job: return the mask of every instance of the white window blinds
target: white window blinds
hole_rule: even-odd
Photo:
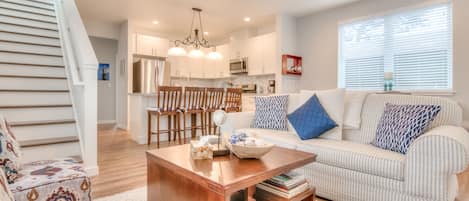
[[[384,72],[394,72],[394,89],[401,90],[443,90],[452,88],[452,21],[451,4],[447,3],[412,11],[402,12],[362,21],[346,24],[340,26],[339,69],[339,87],[353,89],[367,89],[372,90],[383,89],[384,81]]]

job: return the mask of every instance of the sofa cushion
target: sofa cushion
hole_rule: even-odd
[[[404,180],[405,156],[399,153],[381,149],[371,145],[355,143],[348,141],[341,141],[321,139],[313,139],[311,140],[302,141],[297,147],[298,150],[309,152],[317,154],[316,162],[328,165],[351,170],[363,173],[384,177],[397,180]]]
[[[359,129],[361,124],[361,114],[363,105],[366,98],[366,96],[370,93],[363,91],[347,91],[345,92],[344,105],[345,103],[344,112],[344,121],[343,123],[344,129]]]
[[[338,140],[342,140],[343,117],[344,111],[344,101],[345,89],[334,89],[332,90],[313,91],[303,90],[300,91],[301,101],[299,104],[301,105],[311,98],[312,96],[316,94],[323,107],[324,107],[330,117],[335,121],[338,126],[321,135],[320,138]]]
[[[316,138],[327,131],[337,126],[337,125],[329,116],[321,104],[317,96],[315,95],[295,111],[287,116],[289,121],[293,126],[301,139],[304,140]]]
[[[62,160],[48,160],[40,161],[24,164],[20,172],[20,176],[16,182],[10,185],[10,188],[13,193],[16,200],[45,200],[58,201],[62,200],[79,201],[90,201],[91,199],[90,181],[85,172],[81,164],[72,159],[64,159]],[[34,197],[37,199],[30,199]]]
[[[254,134],[257,137],[266,141],[267,142],[274,144],[281,147],[292,149],[296,149],[297,145],[301,142],[301,140],[296,133],[291,132],[287,131],[282,131],[265,129],[247,128],[245,129],[239,129],[239,131],[242,131],[250,134]]]
[[[276,95],[274,96],[259,96],[255,97],[255,106],[256,108],[255,113],[255,117],[251,127],[255,128],[271,129],[280,130],[288,130],[287,110],[288,106],[288,95]]]
[[[387,103],[385,107],[383,114],[378,125],[375,138],[372,144],[380,148],[398,152],[405,154],[412,142],[425,132],[433,120],[440,111],[441,107],[437,105],[396,105]]]

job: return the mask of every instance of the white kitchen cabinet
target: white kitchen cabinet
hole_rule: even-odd
[[[177,57],[171,56],[173,57],[168,57],[168,62],[170,62],[171,72],[171,76],[176,77],[189,77],[191,69],[189,67],[189,61],[187,57]]]
[[[271,34],[266,34],[249,39],[247,47],[248,47],[248,54],[249,52],[248,61],[248,75],[259,75],[272,74],[276,72],[277,63],[276,60],[277,59],[276,52],[276,37],[275,33],[269,33]]]
[[[258,75],[263,74],[263,67],[264,69],[263,60],[263,53],[264,55],[263,48],[263,43],[262,36],[257,36],[259,37],[250,38],[248,41],[247,47],[248,55],[248,74],[251,75]]]
[[[225,78],[230,77],[231,73],[230,74],[229,63],[230,59],[229,54],[229,45],[219,45],[221,46],[217,46],[217,52],[219,52],[222,56],[222,58],[218,60],[215,60],[216,68],[215,66],[216,72],[215,78]]]
[[[248,56],[247,48],[248,42],[248,40],[232,40],[231,42],[230,40],[229,51],[229,55],[230,55],[229,59],[240,59]]]
[[[280,68],[280,65],[276,62],[281,60],[278,58],[277,53],[277,39],[275,31],[274,33],[267,34],[262,36],[263,44],[263,66],[264,74],[274,74],[278,72],[276,71],[280,72],[280,70],[276,70]]]
[[[135,51],[136,54],[139,54],[153,56],[167,57],[167,52],[169,48],[169,41],[166,39],[140,34],[136,34]]]

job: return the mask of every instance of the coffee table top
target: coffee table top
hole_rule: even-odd
[[[275,147],[268,153],[259,159],[239,159],[233,154],[226,156],[216,157],[212,160],[193,160],[190,156],[190,145],[183,145],[147,151],[147,158],[157,164],[171,170],[177,174],[189,178],[194,181],[206,184],[208,182],[210,187],[217,188],[215,190],[235,192],[238,190],[254,185],[274,176],[287,172],[293,169],[301,167],[309,163],[314,162],[316,158],[315,154],[283,148]]]

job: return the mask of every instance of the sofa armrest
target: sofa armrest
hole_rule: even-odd
[[[467,168],[469,161],[469,134],[463,127],[449,126],[440,126],[429,131],[415,140],[409,148],[406,157],[405,182],[405,187],[407,192],[415,195],[427,197],[437,200],[453,200],[457,193],[458,184],[456,174],[462,172]]]
[[[221,133],[230,133],[234,131],[235,130],[243,128],[249,128],[254,118],[255,113],[253,112],[239,112],[237,113],[229,113],[227,114],[227,118],[225,122],[221,127]]]

